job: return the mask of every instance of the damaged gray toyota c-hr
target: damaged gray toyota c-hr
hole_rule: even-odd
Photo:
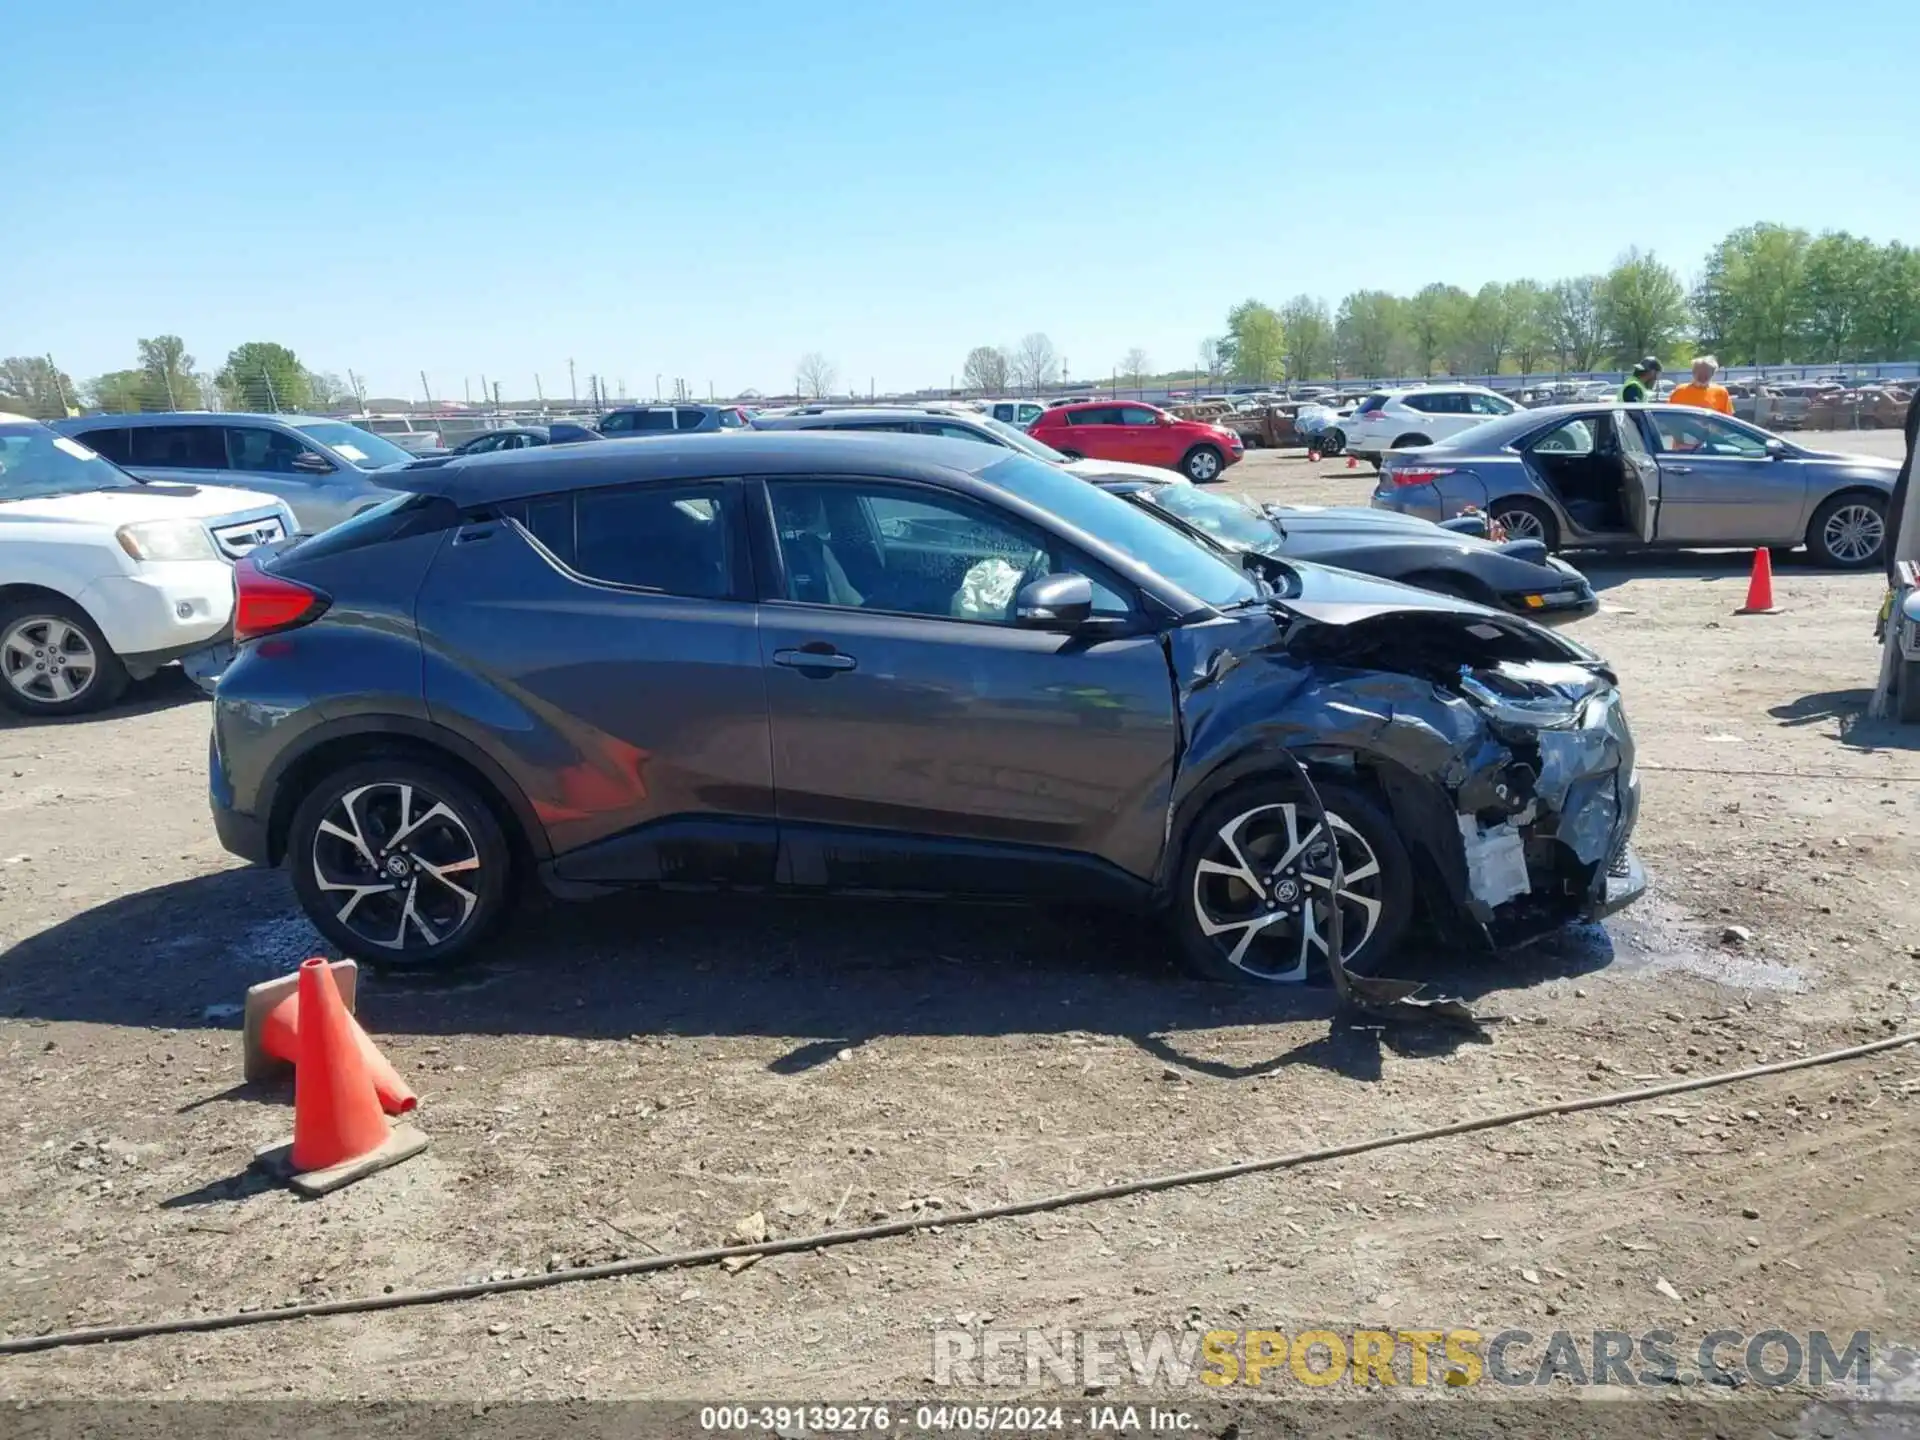
[[[217,692],[210,777],[215,823],[227,847],[256,862],[289,865],[296,894],[326,937],[347,952],[392,964],[434,964],[466,954],[501,920],[529,876],[565,897],[631,885],[1093,901],[1164,913],[1186,958],[1208,975],[1269,982],[1301,980],[1325,959],[1335,915],[1347,964],[1369,971],[1417,924],[1455,943],[1497,946],[1621,907],[1645,887],[1627,844],[1638,806],[1633,746],[1614,678],[1594,655],[1551,631],[1466,601],[1302,563],[1243,569],[1115,497],[1031,458],[949,440],[801,433],[610,442],[474,457],[405,476],[412,492],[327,533],[265,548],[236,569],[236,656]]]

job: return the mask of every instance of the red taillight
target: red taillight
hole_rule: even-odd
[[[1388,468],[1386,476],[1395,486],[1410,486],[1431,484],[1444,476],[1454,473],[1453,467],[1430,467]]]
[[[264,572],[248,558],[241,558],[234,566],[235,600],[233,616],[233,640],[238,643],[308,623],[323,613],[328,603],[327,596],[307,586]]]

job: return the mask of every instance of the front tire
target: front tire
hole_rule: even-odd
[[[1197,484],[1207,484],[1218,480],[1225,467],[1224,455],[1215,447],[1203,444],[1194,447],[1183,459],[1181,469],[1191,481]]]
[[[1817,563],[1833,568],[1856,570],[1872,568],[1878,565],[1886,543],[1885,501],[1878,496],[1856,493],[1834,496],[1817,509],[1809,528],[1806,541],[1809,551]]]
[[[58,598],[31,598],[0,606],[0,701],[22,714],[46,717],[67,716],[100,709],[113,704],[125,691],[130,680],[126,668],[89,616],[77,606]]]
[[[1203,809],[1184,838],[1172,920],[1185,962],[1204,977],[1244,984],[1293,984],[1325,968],[1329,854],[1326,840],[1294,785],[1279,780],[1238,786]],[[1412,865],[1393,825],[1371,798],[1356,788],[1331,782],[1315,782],[1340,849],[1343,877],[1341,900],[1343,958],[1349,967],[1365,970],[1396,946],[1412,914]]]
[[[511,852],[494,812],[468,784],[434,765],[405,756],[364,761],[328,775],[301,801],[289,828],[287,852],[295,892],[313,924],[344,953],[377,965],[414,969],[446,966],[466,957],[504,917],[511,898]]]

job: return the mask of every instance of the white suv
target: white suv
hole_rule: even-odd
[[[140,481],[80,443],[25,417],[0,413],[0,702],[27,714],[53,716],[100,708],[116,700],[131,679],[144,678],[168,663],[223,644],[230,629],[233,604],[232,562],[255,547],[293,533],[292,513],[275,497],[240,490]]]
[[[1385,391],[1370,393],[1342,424],[1347,452],[1377,463],[1384,451],[1431,444],[1496,417],[1512,414],[1521,407],[1492,389],[1468,385],[1429,385],[1396,392]]]

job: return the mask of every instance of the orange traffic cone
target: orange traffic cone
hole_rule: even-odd
[[[1772,614],[1780,613],[1774,604],[1770,550],[1763,547],[1755,551],[1748,592],[1745,605],[1736,611],[1737,615]]]
[[[345,1020],[385,1111],[391,1115],[407,1114],[418,1106],[417,1097],[372,1041],[348,1008]],[[268,1056],[296,1068],[299,1057],[299,1029],[300,1001],[297,993],[286,996],[261,1021],[258,1032],[258,1046]]]
[[[1349,454],[1347,458],[1347,463],[1346,468],[1350,470],[1358,468],[1358,461],[1356,456]]]
[[[1310,463],[1318,463],[1322,458],[1320,450],[1315,449],[1309,449],[1307,457]]]
[[[285,1176],[295,1188],[309,1195],[321,1195],[416,1154],[427,1145],[427,1136],[409,1127],[389,1128],[361,1051],[352,1034],[349,1017],[328,963],[317,958],[304,962],[297,977],[300,1018],[295,1076],[294,1132],[291,1143],[262,1152],[255,1160]]]

